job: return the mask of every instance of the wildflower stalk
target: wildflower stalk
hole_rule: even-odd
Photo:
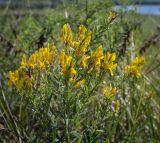
[[[138,105],[135,116],[134,120],[134,124],[136,124],[138,116],[142,102],[144,94],[145,88],[145,82],[143,80],[143,83],[140,97],[138,104]]]

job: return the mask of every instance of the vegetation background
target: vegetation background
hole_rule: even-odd
[[[47,1],[26,0],[22,2],[14,0],[2,1],[0,7],[0,93],[0,142],[89,142],[160,142],[160,57],[160,20],[159,16],[143,15],[139,14],[134,11],[124,11],[120,10],[116,12],[118,16],[111,25],[107,25],[105,21],[108,17],[108,13],[114,9],[114,1],[108,0],[104,1],[94,0],[68,0],[56,1],[45,0]],[[130,61],[130,57],[139,56],[144,56],[146,62],[142,74],[142,78],[137,81],[133,79],[122,79],[123,75],[119,73],[120,77],[111,78],[107,79],[120,89],[115,98],[120,101],[120,110],[117,115],[113,115],[111,111],[106,111],[98,106],[92,97],[87,101],[86,110],[84,110],[84,118],[80,116],[81,123],[83,120],[85,125],[84,130],[72,127],[72,121],[68,123],[71,128],[66,129],[69,118],[63,122],[59,116],[55,117],[54,101],[47,101],[40,103],[41,99],[37,101],[40,104],[36,107],[28,101],[28,98],[22,98],[16,90],[8,87],[8,72],[16,70],[20,65],[21,59],[23,54],[30,55],[42,47],[46,47],[48,43],[54,43],[59,49],[63,46],[60,41],[60,36],[61,28],[65,23],[69,24],[75,33],[78,26],[82,24],[86,26],[94,34],[90,47],[94,49],[100,42],[104,47],[104,51],[116,52],[117,56],[117,61],[121,68],[115,72],[120,73],[122,67]],[[106,115],[107,121],[102,125],[98,119],[90,115],[97,113],[97,117],[100,117],[99,112]],[[135,4],[135,1],[121,0],[120,4],[126,5]],[[45,84],[52,90],[52,80]],[[68,108],[63,106],[57,109],[58,114],[64,114],[59,109]],[[127,94],[133,98],[129,98],[129,105],[126,101]],[[44,91],[35,91],[34,95],[38,95]],[[95,112],[91,110],[94,106],[98,108]],[[83,99],[77,100],[76,105],[80,109],[78,102]],[[80,115],[76,110],[74,116]],[[89,120],[96,122],[86,122],[85,118]],[[126,91],[126,86],[130,92]],[[57,102],[62,100],[55,99]],[[111,108],[114,102],[111,102]],[[69,104],[74,105],[75,102]],[[155,3],[160,2],[155,0]],[[141,97],[142,93],[145,96]],[[107,105],[107,110],[110,106]],[[90,117],[86,115],[89,113]]]

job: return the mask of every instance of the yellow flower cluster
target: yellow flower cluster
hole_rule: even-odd
[[[102,64],[102,66],[105,70],[110,72],[111,75],[113,75],[113,70],[118,66],[116,65],[118,64],[114,63],[116,59],[116,54],[114,53],[110,53],[108,51],[104,57],[104,60]]]
[[[64,43],[66,48],[62,49],[59,54],[58,56],[60,69],[60,73],[65,77],[65,80],[74,83],[75,87],[80,88],[85,82],[84,76],[80,74],[89,74],[93,71],[95,70],[96,71],[102,69],[108,72],[112,75],[113,75],[113,70],[117,67],[117,63],[114,63],[116,59],[116,54],[107,52],[106,55],[103,51],[102,46],[101,44],[95,51],[93,51],[87,47],[89,46],[91,39],[91,32],[87,30],[86,26],[81,25],[79,26],[78,31],[74,39],[73,40],[72,31],[69,25],[65,24],[62,28],[60,37],[62,42]],[[14,72],[10,71],[9,74],[9,86],[14,85],[16,86],[18,90],[20,90],[25,86],[26,86],[31,89],[33,78],[34,80],[35,69],[41,72],[45,70],[47,68],[53,65],[55,58],[57,54],[56,53],[55,46],[53,45],[48,45],[48,47],[42,48],[32,54],[31,55],[27,61],[26,55],[23,55],[19,69]]]
[[[70,47],[74,49],[74,55],[76,56],[80,56],[80,57],[84,55],[87,50],[87,46],[89,45],[91,38],[91,32],[88,32],[85,26],[81,25],[79,26],[77,35],[76,36],[75,40],[73,40],[72,31],[68,24],[64,24],[61,30],[61,35],[60,37],[62,42],[64,42],[64,43],[69,45]]]
[[[20,69],[16,70],[15,72],[9,71],[9,78],[8,85],[10,86],[15,85],[18,90],[20,91],[23,87],[24,85],[26,88],[27,89],[31,89],[32,85],[32,77],[30,77],[29,73],[25,72]]]
[[[143,67],[144,61],[145,61],[144,57],[137,57],[132,61],[131,61],[129,65],[125,66],[125,72],[127,75],[131,74],[135,76],[137,78],[139,78],[141,74],[140,74]]]
[[[103,53],[102,46],[99,46],[96,50],[96,51],[91,52],[90,60],[89,65],[90,63],[89,68],[89,72],[88,70],[89,74],[93,69],[94,67],[98,68],[96,67],[100,67],[101,63],[102,60],[104,56]]]
[[[69,49],[66,48],[65,51],[61,50],[59,61],[61,69],[61,73],[64,75],[67,75],[69,80],[71,81],[76,80],[77,72],[75,69],[76,66],[78,70],[82,68],[83,69],[87,69],[85,70],[89,73],[95,69],[99,69],[102,68],[107,71],[112,75],[113,75],[113,71],[117,66],[118,65],[114,63],[116,59],[116,54],[107,52],[105,55],[103,52],[102,45],[101,45],[94,51],[90,51],[88,48],[89,45],[91,40],[91,34],[84,25],[80,25],[77,32],[75,40],[72,37],[72,31],[69,25],[67,24],[66,24],[62,27],[61,32],[61,38],[62,42],[63,42],[69,46]]]
[[[73,81],[76,77],[77,72],[76,71],[74,67],[75,65],[75,61],[73,61],[73,57],[71,55],[67,55],[63,50],[60,52],[59,62],[61,69],[62,76],[63,75],[67,76],[67,79],[69,79],[69,81]]]
[[[117,92],[117,91],[116,87],[112,87],[111,83],[109,86],[106,84],[103,89],[103,95],[107,97],[107,99],[109,99],[113,97]]]
[[[61,30],[61,36],[60,37],[62,41],[66,44],[72,45],[72,32],[70,27],[66,24],[65,24]]]
[[[32,88],[32,84],[33,76],[32,74],[35,69],[38,70],[42,71],[44,69],[51,66],[55,60],[56,55],[55,46],[53,45],[47,45],[49,46],[45,48],[41,48],[30,56],[28,60],[27,61],[26,55],[23,55],[21,62],[21,66],[14,72],[10,71],[9,74],[9,80],[8,82],[9,86],[15,85],[18,90],[21,90],[24,86],[30,89]]]
[[[33,69],[38,68],[41,70],[47,66],[49,67],[55,59],[54,59],[56,54],[55,50],[55,46],[53,45],[47,45],[49,46],[45,48],[41,48],[30,56],[27,62],[26,57],[26,55],[23,55],[21,63],[21,67],[25,67]]]

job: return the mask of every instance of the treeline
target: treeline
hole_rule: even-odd
[[[34,8],[40,8],[38,9],[49,7],[55,7],[57,4],[62,2],[62,0],[44,0],[46,1],[42,0],[21,0],[23,1],[15,0],[10,0],[12,1],[6,0],[0,0],[0,8],[5,8],[3,7],[9,6],[9,8],[21,8],[25,7]]]
[[[0,0],[0,8],[5,8],[7,6],[12,9],[17,8],[29,7],[30,8],[36,8],[40,9],[48,7],[55,7],[60,3],[67,2],[63,0],[35,0],[10,0],[12,1],[6,0]],[[130,0],[129,3],[132,4],[140,4],[155,5],[160,4],[160,0]],[[116,5],[120,5],[124,4],[124,2],[120,0],[113,0]],[[67,3],[69,2],[72,3],[74,2],[77,3],[81,0],[68,0]],[[88,0],[88,2],[91,2],[96,1],[98,0]]]

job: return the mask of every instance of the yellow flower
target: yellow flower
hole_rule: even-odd
[[[80,57],[84,55],[87,51],[87,46],[89,45],[90,41],[90,37],[86,37],[88,38],[84,39],[83,43],[78,42],[74,42],[74,55],[78,57]]]
[[[63,43],[64,42],[66,44],[72,45],[72,31],[68,24],[64,24],[61,30],[61,36],[60,37]]]
[[[78,30],[78,34],[76,35],[76,39],[73,43],[72,41],[72,46],[74,50],[74,55],[78,57],[79,57],[83,56],[86,52],[87,51],[87,47],[90,43],[91,39],[91,32],[87,32],[87,30],[85,26],[81,25],[80,25]]]
[[[77,72],[74,67],[75,66],[75,62],[72,62],[69,68],[67,73],[68,75],[67,76],[69,77],[69,81],[75,81],[76,79]]]
[[[44,48],[43,53],[43,59],[40,60],[44,60],[44,63],[49,66],[50,66],[51,57],[50,53],[50,49],[48,48]]]
[[[91,52],[90,60],[89,71],[87,72],[91,72],[94,67],[102,65],[101,64],[101,60],[103,59],[104,55],[103,54],[102,45],[101,45],[95,50],[97,51]]]
[[[10,86],[15,85],[18,90],[20,91],[21,90],[23,86],[23,81],[24,81],[21,77],[20,79],[19,72],[17,69],[15,72],[9,71],[9,76],[8,74],[9,78],[8,85]]]
[[[29,58],[27,64],[30,68],[34,69],[36,66],[37,61],[37,57],[38,57],[36,53],[33,53]]]
[[[74,67],[75,66],[71,66],[70,71],[69,69],[69,74],[75,76],[77,73]]]
[[[25,54],[22,56],[21,65],[22,67],[26,67],[27,65],[26,55]]]
[[[83,25],[80,25],[78,29],[78,33],[76,37],[76,42],[78,42],[83,46],[87,47],[89,45],[91,38],[91,32],[87,32],[87,28]]]
[[[43,61],[39,61],[38,64],[39,62],[38,66],[40,70],[44,70],[43,69],[45,65]]]
[[[67,74],[67,67],[68,69],[71,63],[72,57],[73,56],[68,55],[67,56],[63,50],[60,52],[59,62],[61,69],[61,71],[63,75]]]
[[[78,88],[82,87],[85,83],[85,79],[81,79],[83,80],[78,81],[75,85],[75,86],[73,87]]]
[[[136,57],[133,61],[131,61],[129,65],[126,65],[124,71],[125,69],[125,74],[129,75],[130,74],[134,75],[136,78],[139,78],[141,74],[141,71],[143,67],[144,61],[145,60],[144,57],[138,57],[140,58]]]
[[[91,38],[91,33],[89,33],[85,38],[83,41],[83,44],[81,44],[85,47],[86,47],[90,44]]]
[[[77,57],[81,57],[82,56],[86,53],[87,49],[85,46],[81,46],[81,48],[78,44],[74,51],[74,55]]]
[[[80,65],[83,66],[81,67],[85,69],[87,65],[87,60],[91,57],[89,56],[84,55],[81,59],[80,61]]]
[[[78,32],[77,36],[76,41],[81,42],[84,40],[85,36],[85,35],[87,31],[86,27],[84,25],[80,25],[78,29]]]
[[[116,59],[116,54],[114,53],[110,53],[108,51],[104,57],[104,60],[102,64],[102,66],[107,72],[108,70],[113,77],[113,70],[118,66],[116,65],[118,64],[114,63]]]
[[[100,63],[103,58],[103,53],[102,46],[101,44],[93,54],[93,59],[94,57],[96,61],[95,62],[96,65],[100,65]],[[92,55],[91,54],[91,56],[92,56]]]
[[[55,59],[57,55],[56,56],[57,52],[56,54],[56,48],[54,44],[50,45],[48,43],[48,48],[50,49],[49,53],[50,51],[50,58],[51,62],[50,60],[51,63],[49,64],[53,64],[55,61]]]
[[[103,91],[103,95],[107,97],[109,99],[113,97],[117,92],[117,91],[116,87],[113,87],[113,89],[110,83],[110,86],[106,85],[104,86]]]
[[[79,35],[83,35],[87,32],[87,28],[83,25],[80,25],[78,29],[79,31]]]
[[[132,65],[141,66],[143,65],[145,61],[144,57],[137,57],[132,61],[131,62],[130,64]]]
[[[8,76],[9,80],[8,81],[8,85],[11,86],[14,84],[17,79],[17,77],[16,77],[14,72],[10,71],[9,70]]]
[[[72,58],[73,57],[69,55],[65,55],[65,61],[67,66],[69,66],[71,62]]]
[[[76,62],[73,60],[72,56],[68,55],[62,50],[60,53],[59,62],[61,69],[62,76],[63,75],[67,76],[67,79],[69,79],[69,81],[71,81],[75,80],[77,73],[77,72],[74,67]]]

